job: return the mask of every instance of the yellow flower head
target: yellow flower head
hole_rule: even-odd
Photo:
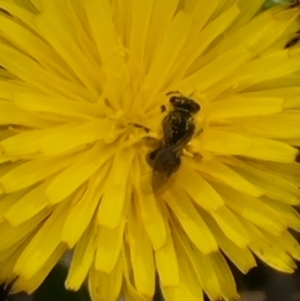
[[[87,277],[92,298],[97,301],[115,301],[121,295],[132,301],[151,300],[154,293],[156,272],[166,301],[203,300],[203,291],[213,300],[221,299],[232,300],[238,296],[233,277],[225,259],[230,259],[244,274],[255,265],[255,255],[274,268],[289,273],[296,267],[293,259],[300,259],[299,245],[289,232],[289,227],[300,232],[300,218],[292,206],[300,204],[300,166],[295,161],[300,143],[300,48],[298,44],[299,8],[296,4],[281,6],[258,14],[263,0],[163,0],[0,0],[0,275],[0,282],[15,280],[12,290],[34,292],[67,249],[75,250],[65,287],[76,291]],[[178,108],[169,100],[184,97],[199,105],[201,109],[192,113]],[[153,187],[160,177],[159,187]]]

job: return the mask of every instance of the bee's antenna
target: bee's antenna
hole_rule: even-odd
[[[167,96],[174,94],[182,94],[178,91],[170,91],[165,94]]]

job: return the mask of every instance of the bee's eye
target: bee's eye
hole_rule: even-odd
[[[194,103],[193,106],[193,110],[192,108],[193,113],[198,113],[196,112],[200,111],[201,107],[198,103]]]
[[[177,97],[176,96],[172,96],[169,101],[172,105],[176,104],[177,100]]]

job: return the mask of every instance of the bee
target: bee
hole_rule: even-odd
[[[181,157],[183,153],[183,150],[191,139],[196,129],[194,118],[194,115],[199,112],[201,108],[199,104],[194,100],[192,98],[181,95],[178,91],[168,93],[165,95],[177,94],[170,97],[169,101],[170,103],[171,109],[162,121],[162,127],[163,137],[159,144],[158,148],[148,154],[147,159],[148,162],[153,169],[153,175],[154,175],[152,183],[154,189],[162,185],[158,182],[164,182],[174,173],[178,170],[181,164]],[[159,176],[162,181],[155,180],[155,176]],[[162,105],[161,110],[166,112],[166,107]]]

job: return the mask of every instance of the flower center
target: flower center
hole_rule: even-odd
[[[157,139],[157,134],[144,124],[139,117],[132,113],[121,109],[119,109],[108,115],[108,119],[113,123],[110,130],[105,137],[104,140],[106,144],[117,143],[121,148],[130,147],[141,143],[145,145],[145,141],[150,137]]]

